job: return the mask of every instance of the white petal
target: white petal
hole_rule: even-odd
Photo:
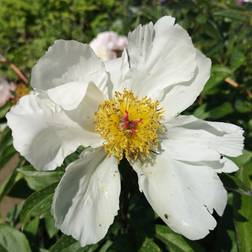
[[[48,95],[55,103],[59,105],[66,110],[70,110],[74,109],[78,106],[85,95],[88,85],[84,84],[80,82],[69,82],[69,83],[62,85],[56,87],[48,90]]]
[[[109,72],[111,80],[114,86],[117,83],[119,83],[121,73],[120,71],[120,67],[122,63],[122,58],[120,58],[122,57],[110,60],[104,62],[105,66],[107,72]]]
[[[221,153],[228,156],[235,157],[241,155],[244,145],[244,140],[243,133],[244,133],[243,129],[233,124],[228,123],[216,122],[211,122],[207,121],[207,124],[211,127],[218,131],[222,134],[222,139],[219,143],[218,149],[220,153]],[[200,123],[204,124],[205,121],[201,120],[199,121],[199,125]],[[205,126],[207,127],[206,123]]]
[[[175,138],[181,140],[183,139],[195,143],[199,143],[208,146],[208,148],[218,151],[220,154],[233,157],[238,156],[242,154],[244,137],[243,136],[243,129],[238,126],[229,123],[215,122],[205,121],[197,118],[193,116],[179,116],[167,123],[169,137],[172,139]]]
[[[65,109],[69,109],[69,105],[72,109],[73,103],[76,103],[75,99],[80,100],[84,95],[86,86],[91,82],[95,83],[104,93],[108,92],[110,82],[103,63],[97,58],[91,48],[87,45],[74,41],[57,40],[48,50],[46,54],[42,57],[34,67],[32,71],[31,84],[33,88],[45,90],[54,89],[50,91],[50,98],[61,105],[66,106]],[[71,103],[66,105],[67,101]]]
[[[243,145],[243,130],[239,127],[235,125],[226,123],[211,122],[200,120],[193,116],[178,116],[167,124],[167,137],[162,143],[163,148],[169,152],[173,159],[192,162],[200,162],[216,170],[216,172],[233,172],[239,168],[224,156],[238,156],[242,153]]]
[[[87,88],[85,95],[79,105],[75,109],[70,111],[66,111],[66,113],[70,118],[76,122],[82,127],[87,130],[95,132],[94,126],[95,114],[97,112],[99,105],[103,102],[106,97],[104,95],[98,87],[92,83],[90,83]]]
[[[167,123],[167,136],[161,141],[161,153],[157,155],[152,162],[146,163],[137,162],[132,164],[138,175],[140,190],[142,190],[153,208],[163,220],[168,225],[175,231],[182,234],[190,239],[200,239],[207,235],[215,226],[216,222],[211,215],[215,209],[218,214],[222,216],[227,200],[227,195],[220,180],[217,175],[217,172],[232,172],[237,170],[237,166],[224,156],[235,156],[240,155],[243,147],[243,131],[240,127],[230,124],[204,121],[191,116],[180,116]]]
[[[172,129],[166,134],[168,135],[168,139],[163,141],[162,144],[163,148],[169,150],[173,158],[177,160],[181,160],[194,162],[203,161],[213,161],[220,160],[221,156],[219,152],[213,148],[210,148],[207,144],[203,143],[200,142],[200,139],[195,139],[194,137],[197,133],[200,138],[201,134],[203,136],[200,131],[196,133],[192,132],[192,136],[190,136],[190,132],[187,136],[182,137],[182,133],[180,139],[180,133],[184,130],[176,130]]]
[[[145,164],[135,163],[133,165],[138,175],[140,189],[144,194],[154,210],[170,228],[176,232],[181,234],[191,240],[200,239],[206,236],[209,232],[215,228],[216,222],[212,215],[214,208],[219,215],[222,215],[227,201],[227,194],[222,184],[215,171],[209,167],[202,165],[195,165],[189,162],[184,162],[172,159],[168,150],[163,153],[157,156],[153,163]]]
[[[235,172],[240,169],[239,168],[232,160],[231,160],[225,157],[224,156],[222,160],[221,161],[221,162],[223,165],[223,167],[219,170],[218,171],[218,172],[222,172],[229,173]]]
[[[126,76],[129,72],[129,65],[127,52],[124,49],[122,56],[119,58],[111,60],[104,62],[105,64],[106,71],[109,72],[111,80],[113,84],[113,92],[116,91],[123,91],[124,88],[127,88],[127,81]]]
[[[89,146],[100,146],[103,140],[96,134],[87,131],[82,128],[76,123],[71,120],[63,111],[50,100],[48,98],[31,94],[20,99],[19,103],[11,109],[11,110],[7,115],[8,125],[12,130],[14,147],[37,169],[50,170],[54,169],[62,164],[65,157],[75,151],[80,145]]]
[[[157,90],[161,91],[162,88],[166,88],[179,83],[189,81],[194,77],[196,69],[196,51],[193,45],[190,37],[184,29],[180,26],[178,24],[174,25],[175,19],[171,17],[163,17],[154,25],[150,23],[146,25],[137,27],[132,33],[129,33],[129,40],[128,51],[130,68],[130,72],[127,77],[129,78],[128,83],[137,95],[153,97]]]
[[[102,239],[106,234],[110,225],[113,223],[114,216],[116,215],[119,208],[120,182],[120,177],[117,166],[118,164],[115,158],[106,156],[102,149],[94,150],[86,149],[80,159],[69,165],[55,192],[52,208],[57,227],[61,229],[62,232],[68,235],[72,235],[75,239],[79,240],[82,246],[95,243]]]
[[[167,90],[163,89],[163,95],[164,97],[161,102],[161,107],[165,108],[165,114],[166,120],[177,115],[193,104],[193,103],[199,95],[210,76],[211,64],[211,60],[205,56],[199,51],[197,49],[196,58],[197,66],[194,78],[187,82],[181,83],[174,85],[171,89]]]

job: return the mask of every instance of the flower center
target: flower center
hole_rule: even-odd
[[[99,107],[98,111],[96,112],[95,125],[95,129],[105,140],[104,145],[106,152],[120,160],[125,156],[127,159],[134,160],[138,158],[143,159],[147,157],[150,153],[158,147],[159,139],[159,134],[163,131],[163,127],[161,123],[163,116],[163,110],[159,106],[159,102],[151,100],[150,98],[145,97],[141,99],[137,97],[130,90],[125,90],[121,93],[116,91],[113,98],[109,100],[105,100]]]

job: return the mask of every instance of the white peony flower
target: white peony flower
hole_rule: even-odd
[[[111,31],[103,32],[98,34],[96,38],[95,38],[90,42],[90,46],[94,51],[97,56],[104,61],[117,58],[119,52],[120,53],[121,52],[127,47],[128,43],[127,38],[123,36],[120,36],[116,33]]]
[[[237,171],[238,167],[228,158],[240,155],[243,148],[243,131],[240,127],[227,123],[203,121],[193,116],[178,115],[193,103],[203,88],[210,75],[211,61],[193,46],[191,39],[185,30],[175,22],[175,18],[166,16],[160,19],[154,24],[141,25],[128,35],[129,45],[120,58],[103,63],[97,58],[89,46],[73,41],[58,40],[38,62],[33,69],[31,83],[36,93],[21,98],[17,106],[13,107],[7,116],[8,124],[12,129],[15,147],[35,168],[43,170],[52,170],[61,165],[65,157],[76,150],[79,145],[87,147],[78,160],[69,165],[55,192],[52,210],[58,228],[64,233],[73,236],[83,246],[97,242],[104,237],[119,208],[120,180],[118,164],[122,158],[126,157],[138,175],[140,189],[144,194],[154,210],[171,229],[193,240],[205,237],[217,224],[212,214],[214,210],[222,216],[227,200],[227,193],[217,173]]]
[[[1,78],[0,79],[0,107],[4,106],[7,101],[9,101],[9,100],[14,98],[13,92],[15,91],[16,87],[17,86],[13,83],[11,83],[9,84],[5,79]]]

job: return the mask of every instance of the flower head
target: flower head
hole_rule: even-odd
[[[217,174],[221,172],[233,172],[239,168],[228,158],[240,155],[243,148],[243,130],[234,124],[204,121],[192,116],[178,115],[193,103],[203,88],[210,75],[211,61],[193,46],[190,36],[182,27],[175,23],[175,18],[166,16],[160,19],[154,24],[141,25],[128,35],[128,46],[120,58],[104,62],[97,58],[90,47],[74,41],[57,40],[33,68],[31,83],[36,92],[22,98],[17,105],[7,114],[8,124],[12,130],[16,149],[39,170],[51,170],[62,164],[65,157],[76,150],[81,145],[86,147],[79,159],[68,166],[55,192],[52,209],[56,224],[64,234],[68,234],[79,240],[82,246],[97,242],[105,236],[119,208],[120,178],[118,164],[122,158],[127,158],[138,176],[139,188],[144,194],[154,210],[171,229],[192,240],[203,238],[217,225],[212,215],[214,210],[222,216],[227,200],[227,194]]]
[[[122,93],[118,92],[115,93],[113,98],[109,100],[105,100],[101,105],[100,103],[98,110],[95,115],[95,129],[105,140],[104,147],[107,154],[115,156],[119,161],[125,156],[128,160],[145,159],[150,153],[153,150],[157,147],[159,138],[159,133],[161,133],[162,126],[161,122],[162,118],[162,111],[157,101],[153,101],[149,98],[145,97],[141,99],[135,97],[132,91],[124,90]]]
[[[97,37],[90,42],[90,46],[94,51],[97,56],[103,60],[108,60],[117,58],[118,54],[121,54],[123,50],[127,47],[128,42],[126,37],[122,36],[120,36],[116,33],[111,31],[106,31],[108,32],[103,32],[98,34]]]

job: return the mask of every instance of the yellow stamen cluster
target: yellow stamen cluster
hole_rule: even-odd
[[[159,108],[159,102],[151,100],[150,98],[145,97],[141,99],[137,98],[130,90],[125,90],[121,93],[116,91],[113,98],[109,100],[106,100],[100,105],[95,118],[95,129],[105,140],[104,146],[106,151],[111,155],[113,155],[120,161],[124,156],[128,159],[135,160],[138,158],[143,159],[149,155],[151,151],[157,148],[159,135],[162,130],[162,126],[161,122],[163,115],[163,110]]]
[[[15,96],[12,100],[13,103],[16,104],[20,98],[28,94],[29,94],[30,90],[30,88],[26,85],[23,83],[19,84],[18,84],[15,91]]]

